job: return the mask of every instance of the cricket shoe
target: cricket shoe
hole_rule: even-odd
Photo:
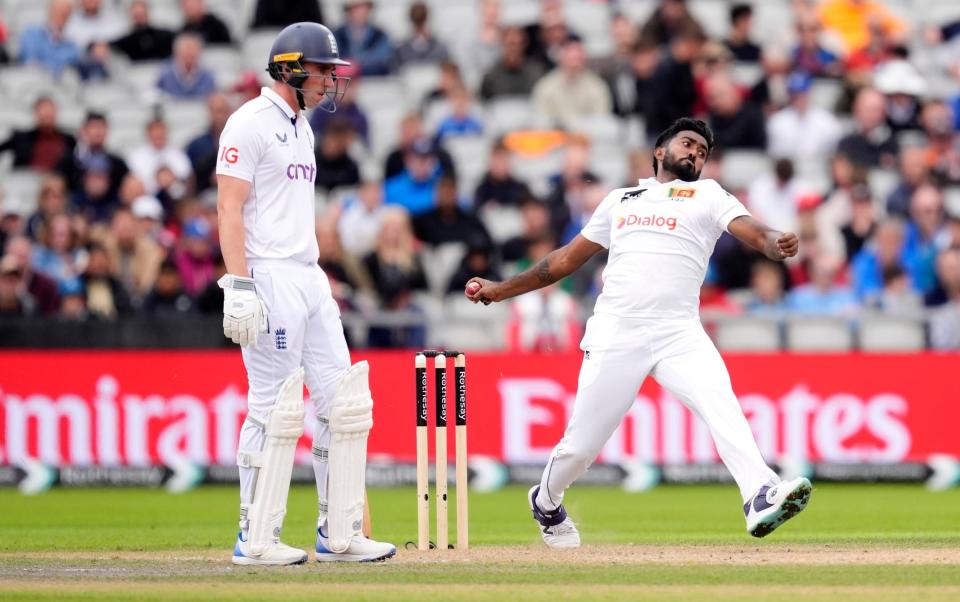
[[[535,520],[540,524],[542,537],[547,546],[554,549],[575,548],[580,547],[580,537],[575,525],[568,516],[562,504],[554,510],[549,512],[542,511],[536,504],[536,498],[539,491],[539,486],[533,486],[528,493],[528,501]]]
[[[391,544],[377,541],[361,536],[354,536],[345,551],[341,553],[336,553],[330,550],[328,536],[323,532],[322,527],[317,529],[316,552],[315,559],[319,562],[370,562],[385,561],[396,554],[396,547]]]
[[[253,556],[248,551],[249,542],[243,540],[240,531],[235,545],[231,562],[236,565],[271,565],[275,566],[303,564],[308,558],[307,553],[302,550],[289,546],[276,539],[265,547],[262,553]]]
[[[764,537],[803,510],[809,502],[812,492],[812,486],[808,478],[801,477],[789,481],[764,485],[743,506],[746,519],[747,530],[752,536],[760,538]]]

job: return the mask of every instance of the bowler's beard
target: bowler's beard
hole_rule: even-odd
[[[695,163],[689,161],[684,157],[678,157],[665,153],[662,162],[662,170],[672,172],[679,180],[690,182],[697,181],[700,175],[700,171],[696,170]]]

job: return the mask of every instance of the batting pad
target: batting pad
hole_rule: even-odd
[[[329,424],[331,436],[328,465],[328,533],[330,550],[338,554],[347,550],[353,536],[362,535],[363,521],[367,437],[373,424],[372,408],[373,404],[368,382],[369,366],[365,360],[352,365],[341,381],[331,405]]]
[[[262,451],[258,452],[242,451],[238,453],[238,465],[259,468],[252,503],[248,506],[247,515],[249,522],[248,551],[250,555],[257,556],[280,535],[285,514],[296,445],[303,432],[304,409],[303,394],[304,372],[302,366],[282,383],[277,399],[264,424],[265,439]]]

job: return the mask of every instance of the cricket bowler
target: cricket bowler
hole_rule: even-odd
[[[240,477],[240,530],[232,555],[234,565],[287,565],[305,563],[308,553],[280,542],[297,441],[303,433],[305,413],[302,388],[306,385],[315,415],[312,460],[319,500],[315,553],[316,561],[377,561],[394,556],[396,547],[364,537],[366,441],[372,425],[372,405],[366,361],[351,365],[337,305],[326,276],[318,265],[318,245],[315,232],[315,178],[314,135],[303,111],[316,107],[333,112],[350,81],[337,75],[336,68],[350,64],[340,59],[334,35],[321,24],[305,22],[288,25],[278,35],[270,51],[267,69],[273,83],[231,115],[221,136],[217,165],[219,234],[227,274],[217,282],[224,290],[224,335],[240,345],[248,379],[248,412],[241,429],[237,459]]]
[[[540,263],[502,283],[471,278],[464,293],[474,302],[498,302],[549,285],[569,275],[602,249],[610,250],[601,291],[581,343],[583,357],[575,403],[564,435],[552,452],[539,485],[530,488],[527,499],[544,541],[550,548],[572,548],[580,546],[580,534],[562,505],[565,490],[587,470],[634,402],[639,388],[649,374],[707,424],[720,457],[740,488],[748,533],[762,538],[804,509],[813,490],[806,477],[783,482],[765,463],[734,392],[723,360],[699,320],[699,293],[715,243],[724,231],[777,262],[798,254],[798,237],[794,234],[775,231],[754,219],[742,204],[713,180],[698,180],[713,147],[713,133],[704,122],[682,117],[660,134],[654,145],[654,177],[642,180],[634,187],[615,189],[605,197],[581,232],[568,244],[551,252]]]

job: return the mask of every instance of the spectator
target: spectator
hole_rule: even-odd
[[[153,194],[167,186],[162,186],[161,170],[166,167],[182,187],[187,182],[191,175],[191,164],[186,154],[181,150],[169,144],[167,124],[160,118],[154,118],[146,125],[147,144],[139,147],[131,151],[127,159],[131,172],[143,182],[147,192]]]
[[[529,96],[533,89],[535,82],[544,74],[544,68],[541,63],[527,58],[525,52],[527,42],[524,30],[518,27],[505,28],[502,36],[503,46],[501,57],[493,67],[485,73],[481,82],[479,94],[485,101],[504,96]]]
[[[181,277],[174,262],[168,259],[161,263],[156,281],[152,289],[143,301],[143,310],[150,315],[160,317],[177,317],[193,313],[193,303],[189,295],[184,290]]]
[[[693,23],[687,22],[684,26],[679,27],[671,39],[668,52],[659,63],[650,82],[651,93],[646,123],[646,131],[649,138],[653,139],[678,118],[690,115],[697,100],[697,91],[692,70],[692,61],[699,53],[704,41],[702,30]],[[683,3],[676,0],[665,0],[661,7]],[[640,39],[650,39],[642,34]]]
[[[791,311],[801,314],[811,315],[848,316],[856,312],[858,306],[856,298],[853,292],[848,286],[837,284],[837,280],[842,264],[841,259],[828,255],[822,254],[813,258],[810,283],[796,287],[787,295],[787,305]]]
[[[787,232],[795,232],[797,227],[797,200],[800,194],[801,185],[796,178],[793,164],[788,158],[775,160],[773,172],[761,174],[750,182],[747,196],[748,204],[751,214],[764,223],[775,229]]]
[[[609,90],[601,78],[586,67],[586,54],[582,42],[570,39],[563,45],[558,67],[546,75],[535,84],[532,94],[532,102],[537,113],[561,124],[567,124],[584,115],[598,115],[610,114],[612,110],[612,102]]]
[[[692,109],[693,114],[700,115],[707,113],[705,84],[713,76],[722,76],[732,79],[733,55],[727,47],[721,43],[713,40],[708,40],[704,44],[692,63],[692,72],[694,79],[697,96]]]
[[[368,312],[376,307],[376,295],[373,283],[362,262],[355,256],[348,254],[343,247],[338,229],[338,217],[335,212],[329,212],[317,219],[316,228],[319,252],[319,264],[330,283],[332,295],[342,310],[357,309]]]
[[[368,118],[363,110],[356,102],[356,96],[358,89],[362,87],[363,83],[359,77],[356,65],[336,67],[339,77],[350,78],[350,82],[341,98],[337,103],[336,113],[332,113],[324,110],[314,110],[309,119],[316,138],[322,138],[327,127],[332,121],[344,122],[348,123],[352,131],[359,136],[365,145],[370,145]]]
[[[904,40],[907,33],[905,25],[880,2],[875,0],[826,0],[817,7],[818,15],[824,27],[840,37],[846,54],[851,54],[867,46],[870,38],[869,26],[873,23],[878,25],[885,36],[890,39],[900,41]]]
[[[853,114],[856,124],[856,131],[841,139],[838,146],[838,151],[850,158],[855,165],[866,167],[877,167],[892,168],[899,149],[897,142],[886,122],[885,111],[885,101],[883,95],[875,89],[864,88],[857,94],[853,110]]]
[[[86,252],[77,244],[77,237],[71,226],[70,219],[66,214],[60,214],[52,217],[50,221],[44,224],[40,238],[41,246],[35,248],[31,262],[33,269],[53,279],[61,289],[65,286],[79,284],[79,277],[86,262]]]
[[[937,187],[930,185],[923,185],[916,190],[911,200],[910,219],[906,227],[903,257],[906,271],[910,276],[914,288],[922,294],[930,293],[936,285],[935,261],[944,234],[944,212],[942,194]]]
[[[725,74],[716,74],[706,80],[704,88],[709,114],[709,121],[714,133],[715,143],[718,147],[726,149],[766,149],[766,139],[764,115],[759,107],[749,102],[744,103],[742,94],[732,80]]]
[[[192,33],[181,33],[176,38],[174,42],[172,59],[160,74],[156,87],[162,92],[177,99],[202,99],[217,89],[212,72],[200,65],[200,58],[203,48],[203,41],[200,36]]]
[[[60,304],[59,288],[57,282],[44,274],[33,269],[34,245],[26,236],[15,236],[8,239],[4,248],[7,255],[15,257],[18,265],[22,272],[22,285],[32,302],[34,311],[40,315],[47,316],[53,316],[59,312]]]
[[[110,189],[110,164],[106,157],[99,155],[92,158],[88,163],[84,172],[81,189],[73,194],[71,201],[71,206],[74,212],[84,215],[91,223],[107,222],[120,204],[118,194]]]
[[[81,279],[86,296],[85,306],[90,315],[103,319],[112,319],[130,312],[131,308],[130,298],[123,286],[111,271],[109,256],[103,245],[95,244],[89,247],[89,258]]]
[[[0,65],[4,65],[10,62],[10,57],[6,48],[6,45],[8,41],[8,32],[6,23],[1,15],[0,18]]]
[[[439,178],[436,185],[435,199],[435,207],[413,219],[413,228],[416,238],[432,246],[461,241],[490,247],[491,239],[483,224],[472,211],[467,211],[460,206],[457,195],[457,181],[453,178],[447,176]]]
[[[416,216],[427,212],[435,206],[435,187],[442,173],[431,143],[425,139],[421,139],[413,144],[405,154],[405,169],[399,174],[388,179],[385,184],[385,199],[387,204],[399,205],[405,208],[411,215]]]
[[[955,132],[953,127],[954,119],[949,106],[941,100],[930,100],[924,106],[921,113],[921,122],[926,138],[926,162],[930,169],[935,182],[942,185],[960,184],[960,150]]]
[[[129,15],[131,23],[131,27],[127,34],[110,43],[112,48],[122,53],[134,62],[166,59],[170,57],[172,53],[174,34],[170,30],[153,26],[150,22],[149,3],[145,0],[133,0],[129,7]]]
[[[14,237],[23,235],[26,229],[26,222],[28,215],[29,208],[23,203],[14,197],[8,196],[5,200],[0,195],[0,200],[4,201],[0,210],[0,254],[1,256],[8,240]]]
[[[896,186],[890,193],[886,201],[887,212],[893,215],[905,218],[909,215],[910,200],[918,186],[929,182],[930,172],[926,162],[926,155],[925,150],[919,147],[907,147],[900,150],[899,159],[899,174],[900,178]]]
[[[855,257],[865,245],[866,241],[874,235],[877,225],[875,205],[871,197],[869,189],[866,185],[855,186],[851,201],[851,218],[841,229],[846,257],[851,258]]]
[[[883,271],[883,289],[873,303],[874,308],[886,314],[908,317],[915,317],[919,315],[923,306],[923,297],[912,288],[909,277],[899,265],[892,265]]]
[[[528,257],[532,245],[543,239],[548,239],[551,244],[556,240],[551,233],[550,216],[550,210],[546,203],[530,194],[522,200],[520,206],[523,228],[520,234],[504,242],[501,248],[501,254],[503,261],[514,262],[522,260]]]
[[[15,257],[8,254],[0,257],[0,317],[10,317],[15,316],[22,317],[34,314],[36,310],[36,303],[32,297],[23,285],[24,273],[24,268]]]
[[[229,29],[221,19],[211,12],[207,11],[204,0],[181,0],[180,4],[184,19],[184,24],[179,34],[188,33],[199,35],[206,45],[230,45],[232,41]]]
[[[381,309],[389,310],[419,311],[412,299],[412,292],[426,290],[427,283],[420,260],[414,249],[414,238],[408,215],[401,207],[393,207],[385,211],[375,251],[362,260],[375,286]],[[425,329],[421,324],[397,327],[371,326],[368,335],[368,345],[374,347],[422,347],[425,342]]]
[[[479,211],[489,203],[501,206],[519,206],[520,202],[531,194],[526,184],[514,177],[511,172],[511,163],[510,150],[499,140],[492,148],[487,169],[475,192],[473,204]]]
[[[761,66],[763,74],[759,81],[750,89],[749,99],[763,108],[764,114],[768,116],[786,107],[790,101],[790,95],[788,91],[789,76],[791,72],[791,61],[787,54],[778,46],[766,46],[762,52]]]
[[[493,266],[492,247],[481,239],[466,239],[468,247],[460,266],[451,276],[446,288],[446,295],[462,295],[468,281],[473,277],[478,277],[496,281],[501,279],[500,272]]]
[[[905,225],[899,218],[892,218],[879,223],[874,234],[850,263],[851,280],[858,298],[869,303],[881,293],[883,286],[883,272],[895,266],[905,270],[903,257],[905,238]]]
[[[876,87],[885,97],[885,113],[887,125],[895,132],[901,132],[907,130],[919,130],[920,103],[918,99],[927,94],[927,85],[925,80],[911,64],[905,60],[892,60],[875,69],[874,80]]]
[[[257,0],[254,16],[251,25],[251,29],[274,28],[282,28],[294,23],[307,21],[321,23],[325,23],[318,0]]]
[[[455,62],[447,61],[440,64],[440,68],[439,79],[437,87],[426,94],[422,104],[421,110],[425,115],[428,110],[434,102],[450,101],[452,94],[456,91],[466,87],[458,65]]]
[[[198,295],[195,301],[195,307],[201,314],[208,315],[218,314],[222,313],[224,298],[224,292],[216,282],[228,272],[221,252],[216,252],[214,256],[214,274],[211,280],[207,284],[203,291]]]
[[[841,134],[840,125],[831,113],[811,103],[809,90],[813,82],[809,75],[802,73],[794,73],[789,77],[788,88],[790,99],[789,106],[773,114],[768,120],[767,127],[768,152],[775,158],[789,158],[795,160],[820,160],[833,154]]]
[[[448,60],[448,51],[444,43],[436,38],[428,26],[429,12],[426,2],[418,1],[410,5],[409,16],[412,32],[411,36],[397,47],[395,58],[399,67],[419,63],[439,63]]]
[[[122,182],[128,172],[128,167],[125,161],[107,150],[105,145],[108,135],[108,122],[103,114],[95,112],[88,112],[79,133],[79,137],[73,153],[65,157],[56,170],[65,176],[69,188],[73,191],[77,191],[82,187],[83,177],[88,165],[99,157],[106,159],[109,163],[110,187],[112,193],[119,191]]]
[[[783,315],[787,308],[785,303],[787,274],[782,263],[776,263],[766,259],[759,259],[752,263],[750,285],[750,296],[744,304],[745,312],[751,315],[760,315],[776,317]]]
[[[368,0],[347,0],[344,4],[346,15],[346,22],[334,31],[340,51],[340,56],[358,65],[361,75],[372,76],[389,74],[393,58],[393,49],[389,38],[384,31],[369,22],[374,3]]]
[[[960,289],[960,247],[950,247],[940,252],[936,259],[936,265],[937,285],[935,289],[927,293],[924,297],[924,305],[929,306],[939,306],[949,302]]]
[[[658,7],[641,29],[640,34],[641,39],[659,46],[670,44],[678,37],[689,35],[689,31],[698,30],[702,33],[702,28],[689,12],[685,0],[661,0]]]
[[[72,13],[64,28],[64,36],[74,42],[81,51],[85,51],[93,44],[99,42],[109,42],[122,36],[124,28],[124,20],[110,7],[104,7],[102,0],[81,0],[78,2],[80,10]]]
[[[72,153],[76,144],[74,137],[57,127],[57,105],[51,97],[41,96],[33,104],[34,128],[27,130],[16,130],[0,146],[0,153],[11,151],[13,155],[13,167],[27,167],[35,170],[48,171],[53,169],[67,156]]]
[[[48,17],[46,25],[34,25],[26,27],[20,35],[19,61],[24,64],[38,64],[47,69],[54,77],[59,78],[65,69],[78,66],[82,56],[80,46],[65,36],[64,30],[72,11],[72,0],[51,0],[48,11]]]
[[[157,198],[144,194],[132,200],[129,206],[132,214],[136,221],[135,229],[136,237],[147,239],[165,247],[172,246],[173,241],[168,238],[169,232],[163,229],[165,210]]]
[[[339,187],[360,185],[360,171],[357,163],[348,152],[352,138],[352,134],[349,124],[339,121],[333,121],[326,129],[325,134],[320,138],[315,150],[315,157],[317,168],[317,173],[315,183],[317,189],[329,192]]]
[[[960,250],[955,248],[944,252],[945,257],[939,262],[944,271],[949,270],[951,276],[941,280],[948,301],[933,311],[930,317],[930,332],[931,346],[936,349],[960,349]]]
[[[415,143],[426,138],[422,121],[418,113],[409,113],[402,118],[400,125],[399,146],[391,151],[385,160],[384,179],[388,180],[400,174],[405,170],[406,158]],[[455,176],[455,171],[452,159],[445,149],[439,146],[431,144],[431,150],[439,164],[442,174]]]
[[[632,113],[644,120],[653,112],[654,86],[653,77],[660,63],[661,55],[659,48],[647,42],[639,41],[633,48],[631,67],[631,73],[633,89],[633,105],[621,107],[626,111],[625,116]],[[624,99],[619,92],[615,97],[615,108],[621,101],[616,98]]]
[[[110,229],[103,242],[110,258],[111,272],[117,276],[134,301],[139,303],[152,290],[158,275],[160,266],[164,259],[164,251],[152,237],[145,235],[145,228],[137,224],[146,220],[157,220],[157,216],[163,214],[158,200],[151,197],[143,197],[135,202],[132,211],[124,207],[116,211],[110,225]]]
[[[61,321],[85,322],[89,317],[89,313],[86,306],[86,294],[81,280],[77,280],[72,282],[61,284],[60,288],[61,300],[61,305],[59,313],[57,317]]]
[[[595,181],[588,181],[584,185],[581,193],[568,196],[568,204],[570,211],[570,220],[563,232],[560,239],[560,244],[565,245],[574,239],[586,225],[605,197],[608,191],[605,186]]]
[[[380,183],[373,181],[366,181],[361,186],[356,196],[348,201],[343,209],[338,225],[339,237],[345,250],[355,257],[363,257],[373,251],[386,209],[383,203],[383,187]]]
[[[435,136],[437,142],[441,144],[450,137],[467,136],[478,136],[483,134],[484,128],[482,120],[473,109],[471,96],[467,88],[461,88],[452,92],[450,96],[451,113],[440,120]]]
[[[868,199],[872,202],[872,192],[867,182],[866,170],[853,165],[845,155],[837,154],[831,160],[832,189],[828,193],[825,198],[815,209],[811,226],[816,229],[819,247],[830,255],[843,256],[844,244],[840,228],[852,218],[851,208],[856,198]]]
[[[510,303],[511,318],[507,325],[508,348],[513,351],[542,352],[552,353],[576,350],[582,334],[579,306],[574,298],[558,284],[556,283],[532,293],[518,297]],[[550,239],[542,239],[531,245],[529,257],[532,262],[539,261],[554,248],[554,241]]]
[[[480,0],[478,25],[476,31],[466,32],[458,32],[456,39],[458,43],[451,49],[455,51],[456,62],[472,73],[484,73],[491,69],[503,50],[500,13],[501,0]]]
[[[209,224],[203,217],[196,217],[185,223],[181,232],[181,238],[179,248],[174,252],[173,259],[181,278],[183,289],[189,296],[194,297],[201,293],[212,280],[214,273],[214,249],[211,237],[213,233]]]
[[[590,68],[606,81],[611,93],[615,113],[619,115],[627,115],[634,109],[636,102],[636,87],[633,81],[636,77],[633,66],[635,50],[639,37],[638,27],[625,14],[615,14],[612,18],[610,25],[610,32],[613,42],[613,52],[590,61]]]
[[[563,11],[563,6],[561,0],[541,0],[539,15],[539,20],[525,27],[525,31],[528,42],[527,51],[528,59],[541,63],[548,69],[552,69],[558,65],[565,44],[571,39],[580,40],[579,36],[569,30]]]
[[[54,215],[64,213],[68,210],[68,195],[65,181],[61,176],[54,174],[48,174],[42,179],[37,201],[37,210],[28,217],[24,232],[31,240],[36,240],[42,225]]]
[[[798,44],[794,49],[792,55],[793,69],[817,77],[838,77],[842,74],[843,66],[836,54],[826,49],[821,43],[822,28],[819,20],[813,12],[802,12],[797,19],[797,30]]]
[[[736,61],[745,62],[759,62],[761,54],[760,47],[753,43],[750,37],[753,20],[753,8],[748,4],[737,3],[730,8],[730,33],[724,42],[729,50],[733,53]]]
[[[187,145],[185,152],[190,162],[194,178],[193,190],[198,194],[216,185],[215,174],[215,168],[219,147],[219,139],[228,118],[233,111],[233,107],[229,99],[223,93],[215,92],[208,96],[206,100],[209,118],[209,127],[207,131],[194,139]]]
[[[549,181],[550,191],[547,197],[547,202],[551,210],[551,222],[552,232],[555,238],[560,239],[566,230],[571,221],[571,212],[581,205],[581,198],[590,183],[596,182],[600,179],[589,170],[589,140],[581,136],[571,137],[566,147],[561,170],[558,174],[554,174]]]

